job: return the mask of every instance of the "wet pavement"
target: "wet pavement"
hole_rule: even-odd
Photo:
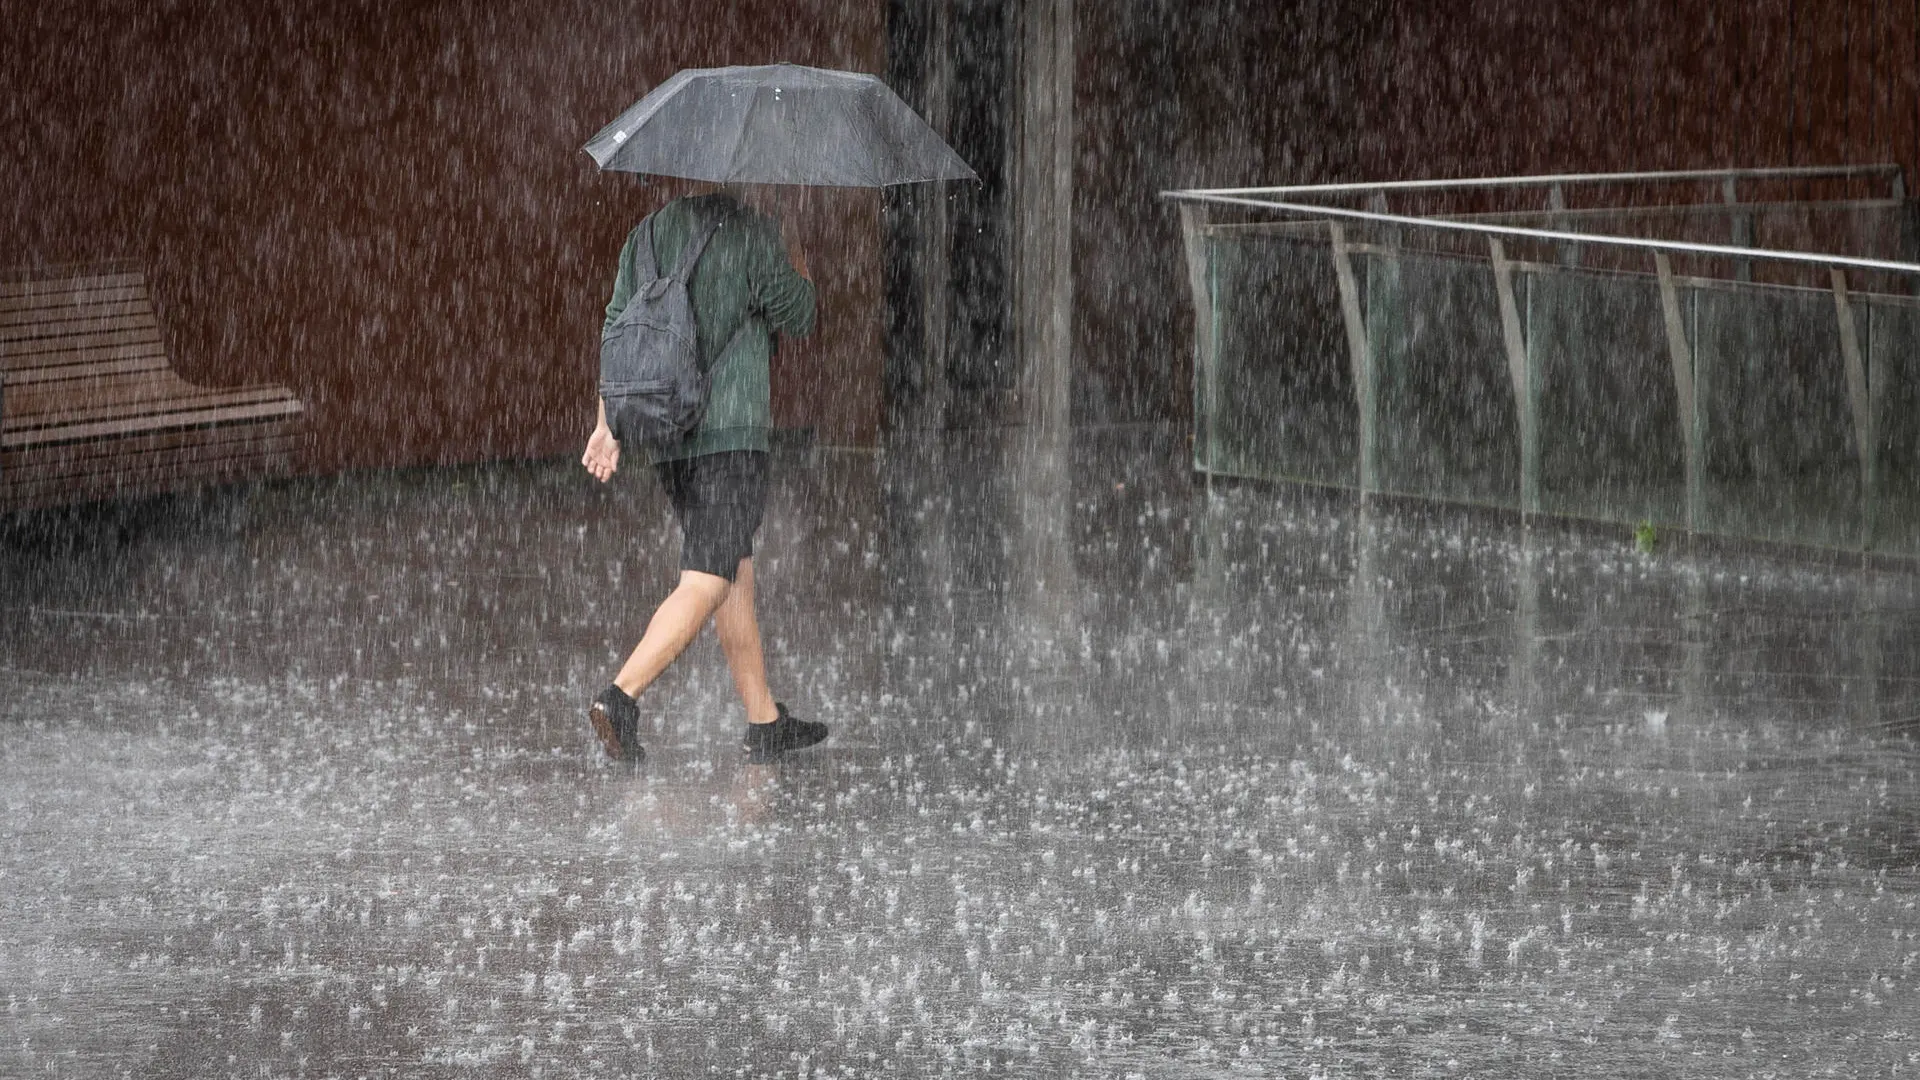
[[[648,474],[600,490],[570,461],[352,475],[233,494],[11,520],[0,531],[0,1076],[45,1077],[999,1076],[1774,1077],[1920,1075],[1920,583],[1911,567],[1864,568],[1841,557],[1664,547],[1643,555],[1621,529],[1541,525],[1448,507],[1373,504],[1310,489],[1196,484],[1178,433],[1128,428],[1052,443],[993,433],[877,452],[782,453],[759,559],[763,629],[778,697],[835,729],[827,746],[755,767],[737,750],[742,714],[710,634],[645,699],[646,768],[604,762],[582,715],[671,581],[678,541]]]

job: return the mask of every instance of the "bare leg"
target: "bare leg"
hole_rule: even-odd
[[[638,697],[692,641],[707,621],[721,607],[731,591],[724,577],[683,569],[678,586],[656,609],[642,638],[614,680],[616,686],[631,697]]]
[[[767,684],[762,645],[754,604],[754,581],[752,559],[740,560],[735,581],[714,617],[716,631],[750,723],[771,723],[778,718],[777,706]]]

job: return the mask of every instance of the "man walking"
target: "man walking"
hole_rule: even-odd
[[[691,274],[687,289],[697,325],[698,352],[711,377],[707,410],[699,427],[676,445],[647,448],[683,533],[679,584],[654,612],[637,647],[589,710],[589,720],[609,757],[637,762],[645,759],[637,735],[639,713],[636,700],[712,619],[748,719],[743,748],[761,760],[826,739],[826,725],[795,718],[771,696],[754,605],[753,541],[762,519],[767,490],[770,417],[769,366],[775,332],[804,337],[814,325],[816,294],[799,244],[785,241],[782,224],[743,205],[731,188],[675,200],[640,223],[626,241],[607,314],[607,327],[619,316],[650,269],[636,267],[644,229],[648,230],[657,267],[670,268],[712,223],[718,224]],[[604,400],[582,463],[600,482],[608,481],[619,465],[622,448],[608,427]]]

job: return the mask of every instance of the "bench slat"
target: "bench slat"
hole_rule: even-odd
[[[157,315],[152,304],[143,299],[129,300],[90,300],[86,302],[36,306],[17,310],[0,309],[0,328],[13,329],[36,326],[45,326],[85,319],[141,315],[152,317]]]
[[[10,450],[36,444],[116,436],[145,431],[195,427],[277,417],[293,418],[304,415],[305,407],[298,399],[289,397],[238,406],[192,410],[139,417],[77,423],[60,426],[0,433],[0,449]]]
[[[63,433],[75,428],[108,425],[99,433],[131,432],[183,427],[203,426],[206,421],[184,421],[178,418],[197,416],[221,410],[244,409],[259,406],[286,406],[299,400],[275,387],[265,389],[211,393],[196,398],[172,400],[159,407],[138,410],[118,409],[82,410],[31,418],[25,423],[10,424],[0,430],[0,437],[8,447],[34,442],[60,441],[70,437]]]
[[[87,363],[64,364],[59,366],[26,368],[6,375],[5,384],[10,392],[28,385],[54,383],[62,381],[135,374],[158,370],[170,370],[163,354],[156,351],[148,355]]]
[[[20,357],[42,355],[56,355],[65,351],[126,345],[160,343],[160,337],[157,328],[119,331],[110,333],[78,334],[55,340],[31,340],[15,342],[0,342],[0,357]]]
[[[303,426],[278,416],[208,428],[166,430],[83,441],[32,445],[0,452],[0,469],[44,472],[64,468],[71,463],[87,463],[99,458],[115,458],[130,461],[152,453],[167,452],[195,446],[239,446],[265,438],[292,437],[303,432]],[[0,471],[0,476],[13,474]]]
[[[0,296],[0,324],[19,320],[21,314],[39,311],[56,311],[62,308],[88,307],[97,305],[139,303],[151,307],[150,298],[144,284],[119,287],[42,293],[23,296]]]
[[[154,426],[177,426],[168,419],[181,414],[202,413],[211,410],[297,400],[282,387],[261,387],[203,391],[191,396],[179,396],[131,403],[121,402],[90,407],[63,407],[58,411],[9,413],[0,428],[10,446],[15,436],[99,423],[118,423],[142,429]]]
[[[120,271],[74,276],[60,276],[40,277],[23,280],[0,280],[0,298],[57,295],[145,285],[145,275],[137,271]]]
[[[187,382],[168,367],[129,374],[9,385],[3,423],[10,428],[25,425],[68,413],[109,410],[144,411],[168,400],[187,400],[224,392],[218,388],[201,387]]]
[[[125,376],[73,377],[57,380],[37,379],[30,382],[23,380],[17,384],[10,380],[9,387],[21,386],[21,393],[15,403],[8,405],[8,413],[16,412],[16,406],[27,411],[40,411],[36,404],[45,401],[71,400],[80,406],[119,400],[136,400],[143,397],[201,393],[219,388],[203,387],[186,381],[170,367],[163,367]]]
[[[163,344],[157,340],[126,344],[73,349],[63,352],[16,356],[0,353],[0,372],[5,372],[9,386],[19,379],[32,381],[41,379],[66,377],[59,373],[70,367],[110,361],[157,358],[165,365],[165,352]]]
[[[0,343],[12,344],[17,343],[24,347],[36,342],[46,341],[63,342],[70,338],[83,335],[145,329],[158,330],[158,318],[149,310],[144,312],[89,315],[52,321],[31,322],[8,326],[0,325]]]

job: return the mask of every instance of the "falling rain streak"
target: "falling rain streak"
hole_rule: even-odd
[[[750,0],[662,17],[659,4],[130,4],[9,4],[0,46],[1,263],[9,267],[140,266],[169,364],[189,383],[286,385],[313,419],[289,479],[0,518],[0,1076],[33,1077],[1670,1077],[1904,1076],[1920,1069],[1919,586],[1909,564],[1858,557],[1881,534],[1822,509],[1753,513],[1723,536],[1803,541],[1795,551],[1681,540],[1686,488],[1659,276],[1551,309],[1559,252],[1475,247],[1473,268],[1359,252],[1355,313],[1387,359],[1368,486],[1332,234],[1315,233],[1310,277],[1223,262],[1266,296],[1223,323],[1221,443],[1196,430],[1193,292],[1171,188],[1864,162],[1920,167],[1920,9],[1896,0],[1597,4],[1095,0]],[[644,770],[604,761],[581,715],[676,572],[677,531],[644,469],[599,487],[574,463],[592,420],[594,344],[622,235],[683,186],[598,173],[579,146],[678,68],[786,61],[878,73],[980,177],[911,191],[815,190],[794,219],[819,274],[820,331],[773,360],[774,485],[758,555],[767,661],[782,697],[835,730],[810,756],[753,766],[738,754],[740,711],[719,647],[703,638],[643,700]],[[1762,490],[1805,460],[1858,459],[1852,391],[1839,366],[1814,381],[1699,388],[1723,429],[1762,433],[1729,460]],[[1215,451],[1278,475],[1611,520],[1604,526],[1195,474]],[[1912,501],[1912,379],[1883,382],[1873,497]],[[1784,341],[1842,326],[1831,280],[1763,310]],[[1848,212],[1864,248],[1914,257],[1910,199]],[[1479,439],[1512,393],[1510,358],[1541,358],[1541,410]],[[1853,346],[1868,356],[1914,335],[1868,313]],[[1865,503],[1832,466],[1812,482],[1851,514]],[[1739,348],[1712,355],[1692,339],[1698,371],[1751,370]],[[1258,367],[1275,344],[1316,354],[1320,368]],[[1593,324],[1592,353],[1546,348]],[[1592,397],[1665,410],[1644,424]]]

